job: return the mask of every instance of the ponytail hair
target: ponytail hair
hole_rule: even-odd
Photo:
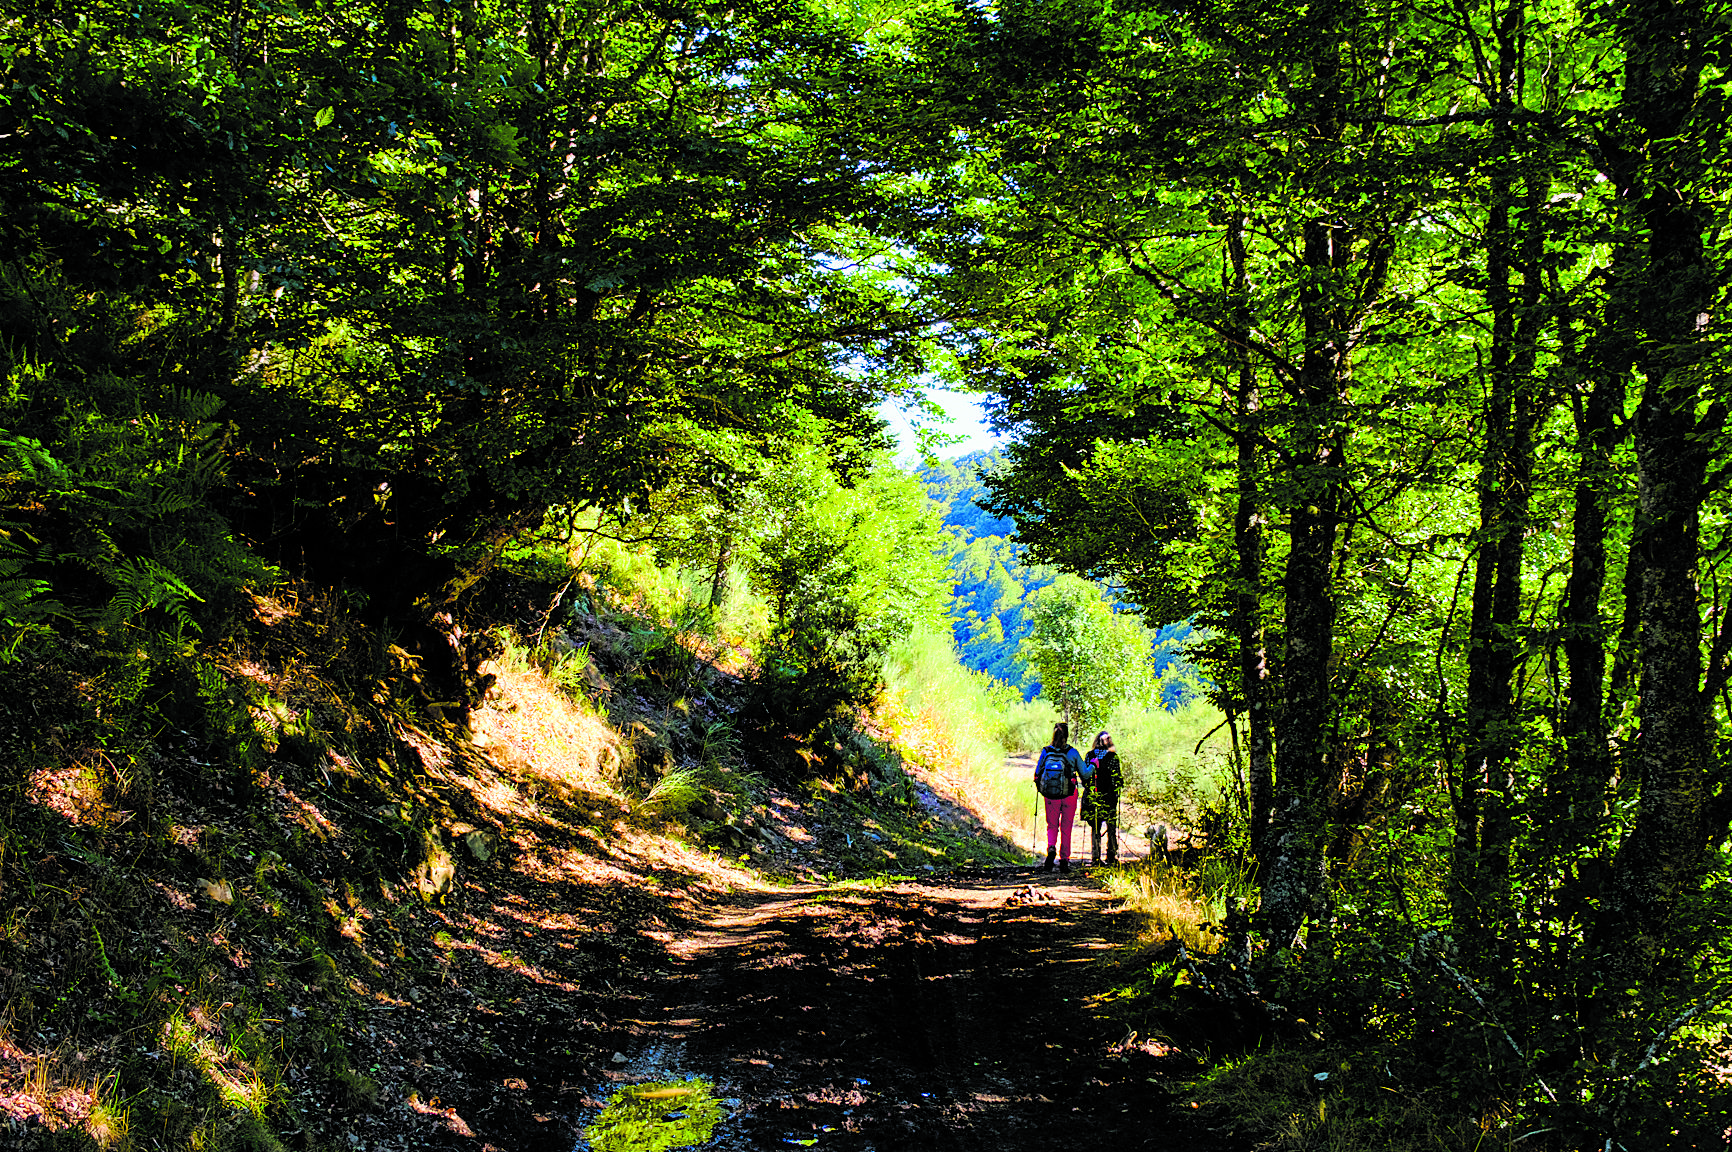
[[[1068,736],[1069,732],[1068,723],[1061,721],[1055,725],[1053,731],[1052,746],[1056,748],[1065,746],[1068,742]]]

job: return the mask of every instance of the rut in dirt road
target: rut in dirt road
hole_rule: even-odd
[[[1033,1150],[1082,1136],[1113,1149],[1223,1148],[1166,1087],[1172,1076],[1194,1070],[1195,1062],[1161,1044],[1136,1037],[1089,1008],[1110,977],[1098,960],[1134,929],[1131,919],[1083,875],[1049,876],[1021,868],[960,874],[881,890],[803,888],[756,895],[680,945],[680,967],[633,1033],[635,1063],[616,1075],[621,1082],[670,1074],[710,1076],[735,1103],[734,1115],[708,1147],[864,1150]],[[1038,899],[1024,902],[1015,895],[1032,881]]]

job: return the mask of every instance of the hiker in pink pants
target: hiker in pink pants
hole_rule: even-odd
[[[1073,824],[1078,806],[1082,764],[1080,754],[1068,744],[1068,723],[1061,722],[1054,727],[1052,743],[1037,755],[1034,780],[1037,789],[1045,799],[1048,849],[1043,871],[1053,871],[1055,852],[1059,857],[1058,870],[1068,872]]]

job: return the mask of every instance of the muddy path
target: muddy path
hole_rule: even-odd
[[[1081,872],[1049,875],[1025,867],[965,872],[884,888],[804,886],[742,895],[675,947],[669,973],[639,1001],[639,1013],[618,1036],[626,1059],[593,1094],[634,1081],[701,1074],[714,1080],[733,1113],[707,1147],[729,1149],[810,1147],[858,1152],[949,1149],[1012,1152],[1085,1137],[1116,1149],[1226,1149],[1175,1093],[1176,1079],[1197,1069],[1196,1059],[1111,1018],[1101,996],[1126,973],[1108,957],[1135,928],[1130,916]]]

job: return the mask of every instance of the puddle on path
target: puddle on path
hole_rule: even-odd
[[[698,1147],[707,1143],[726,1112],[707,1081],[695,1078],[686,1081],[656,1080],[620,1088],[585,1130],[585,1143],[592,1152],[663,1152],[670,1149]]]
[[[697,1148],[703,1152],[762,1152],[767,1135],[748,1136],[744,1125],[752,1113],[735,1094],[738,1086],[686,1068],[682,1043],[652,1045],[620,1068],[621,1079],[613,1084],[602,1108],[590,1110],[580,1118],[585,1130],[573,1152],[658,1152]],[[824,1136],[841,1133],[835,1125],[824,1125],[818,1128],[780,1133],[778,1147],[824,1147]],[[870,1091],[868,1079],[856,1078],[848,1082],[854,1089]],[[937,1102],[933,1093],[921,1092],[920,1106]],[[852,1115],[851,1106],[839,1115]]]
[[[584,1132],[573,1152],[660,1152],[698,1147],[709,1152],[743,1152],[754,1147],[739,1129],[742,1101],[729,1095],[726,1085],[684,1068],[682,1044],[652,1045],[621,1068],[622,1080],[615,1084],[603,1107],[584,1116]]]

